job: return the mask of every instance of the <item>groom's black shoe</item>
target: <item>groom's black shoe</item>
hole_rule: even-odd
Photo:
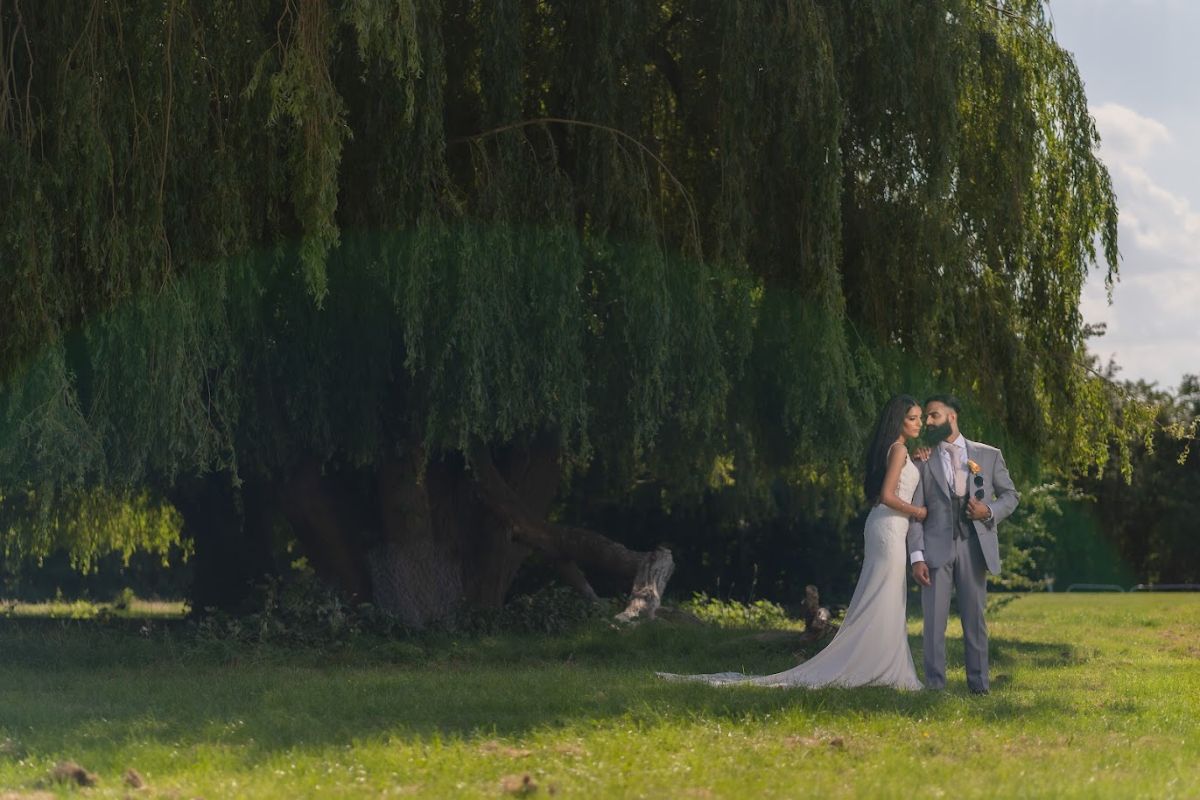
[[[990,691],[986,688],[971,688],[970,690],[971,694],[978,695],[988,695]]]

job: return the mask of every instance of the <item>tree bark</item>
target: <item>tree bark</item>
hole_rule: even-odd
[[[455,535],[457,526],[443,525],[440,530],[436,528],[429,495],[430,476],[421,474],[424,458],[422,450],[414,449],[403,459],[393,459],[381,466],[378,477],[378,500],[384,535],[384,543],[371,552],[369,557],[374,601],[380,608],[397,616],[412,627],[421,628],[431,621],[449,616],[461,605],[465,596],[463,547]]]
[[[281,509],[318,576],[356,602],[370,602],[417,629],[451,615],[462,606],[495,607],[502,605],[519,567],[532,550],[513,540],[510,531],[483,508],[461,461],[454,457],[426,462],[423,452],[414,447],[402,457],[383,462],[374,473],[361,470],[324,470],[315,458],[302,462],[280,492]]]
[[[312,457],[301,462],[281,491],[282,510],[309,557],[309,562],[319,577],[342,591],[353,602],[365,602],[371,598],[371,587],[364,548],[348,522],[353,517],[352,502],[343,496],[334,482],[322,474],[319,462]]]
[[[600,599],[584,573],[574,561],[560,561],[555,564],[556,572],[568,586],[590,601],[597,603]]]
[[[831,614],[828,609],[820,605],[819,593],[816,585],[806,585],[805,600],[802,608],[801,617],[805,623],[805,630],[803,634],[805,641],[817,641],[831,634],[837,630],[837,626],[832,622]]]
[[[546,558],[566,583],[588,599],[599,600],[584,570],[596,570],[632,581],[630,605],[618,618],[625,621],[653,617],[674,564],[668,549],[640,553],[586,528],[556,524],[545,520],[559,489],[561,470],[557,448],[551,439],[541,439],[504,449],[496,459],[488,448],[473,449],[470,466],[456,455],[430,461],[415,447],[379,466],[377,473],[324,473],[315,458],[303,462],[280,492],[281,507],[318,575],[356,601],[370,601],[415,629],[451,615],[464,605],[496,609],[502,605],[520,566],[534,550]]]
[[[642,617],[653,619],[661,602],[662,594],[674,568],[673,558],[670,550],[661,546],[654,551],[644,554],[633,584],[630,600],[625,610],[616,615],[617,620],[624,622],[634,621]]]
[[[193,572],[189,600],[193,614],[204,614],[210,609],[234,612],[245,611],[257,583],[277,570],[271,550],[270,525],[263,525],[264,505],[268,500],[264,486],[248,482],[237,491],[233,486],[231,476],[224,471],[180,480],[167,495],[183,519],[183,534],[192,540],[194,551],[190,562]]]
[[[628,622],[640,618],[652,619],[661,601],[661,596],[674,567],[670,550],[661,547],[651,552],[634,551],[607,537],[586,528],[556,524],[530,513],[521,499],[499,471],[488,448],[477,442],[470,450],[470,461],[479,495],[489,509],[509,527],[515,540],[525,544],[556,562],[604,571],[633,581],[630,601],[626,609],[616,616],[619,620]]]
[[[478,608],[497,609],[503,605],[518,571],[532,551],[527,546],[514,541],[508,528],[485,508],[478,498],[471,478],[461,457],[456,456],[437,465],[442,490],[438,492],[439,527],[457,527],[467,545],[464,557],[469,576],[467,602]]]

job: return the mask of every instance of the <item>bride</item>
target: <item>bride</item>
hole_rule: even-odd
[[[833,640],[810,660],[783,672],[762,676],[750,676],[734,672],[691,675],[656,673],[666,679],[702,681],[714,685],[745,684],[785,687],[857,686],[878,685],[910,690],[922,689],[907,642],[906,621],[907,557],[905,540],[910,518],[923,522],[927,510],[911,503],[920,475],[904,444],[921,433],[922,408],[910,395],[897,395],[883,408],[866,451],[865,494],[873,503],[864,530],[864,563],[845,618]]]

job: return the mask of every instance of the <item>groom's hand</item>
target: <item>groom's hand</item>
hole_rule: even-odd
[[[972,498],[968,500],[966,512],[969,519],[979,521],[985,521],[990,518],[992,513],[990,507],[986,504],[976,499]]]
[[[931,582],[929,570],[926,562],[922,561],[917,561],[912,566],[912,575],[914,579],[919,585],[927,587],[931,586]]]

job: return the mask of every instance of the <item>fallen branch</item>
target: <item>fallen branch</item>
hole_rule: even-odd
[[[675,567],[669,549],[661,547],[651,552],[634,551],[603,535],[585,528],[556,524],[530,514],[518,496],[497,468],[487,447],[478,443],[471,447],[469,456],[476,487],[481,500],[509,529],[513,538],[555,561],[569,582],[585,596],[595,598],[581,568],[596,569],[630,579],[633,583],[629,605],[616,618],[623,622],[630,622],[640,618],[653,619],[667,582]]]
[[[807,585],[805,591],[805,599],[801,612],[801,618],[805,623],[805,630],[802,635],[805,642],[817,641],[830,635],[837,630],[837,626],[833,623],[829,609],[821,606],[817,587],[813,585]]]

